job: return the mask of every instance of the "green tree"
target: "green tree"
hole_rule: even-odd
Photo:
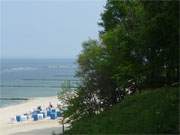
[[[171,83],[179,80],[179,44],[178,40],[179,36],[179,1],[160,1],[156,2],[142,2],[143,4],[145,15],[146,16],[145,21],[145,31],[144,35],[145,43],[145,50],[148,68],[148,72],[147,78],[148,82],[151,86],[153,84],[164,83],[171,84]]]
[[[101,15],[102,20],[99,24],[105,29],[100,32],[100,42],[93,40],[89,40],[83,43],[83,49],[78,59],[79,69],[77,74],[81,79],[81,84],[79,88],[79,97],[72,100],[69,109],[69,115],[71,114],[82,117],[83,115],[95,113],[107,108],[117,103],[118,99],[117,90],[119,93],[121,88],[126,88],[129,80],[134,80],[137,84],[139,88],[144,87],[157,87],[179,81],[179,44],[178,40],[179,36],[179,1],[158,1],[158,2],[135,0],[126,0],[122,1],[112,0],[108,0],[104,11]]]

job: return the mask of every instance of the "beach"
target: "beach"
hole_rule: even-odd
[[[13,123],[11,122],[11,118],[15,117],[17,115],[23,114],[28,112],[40,105],[43,107],[41,108],[46,108],[49,104],[50,101],[55,107],[57,104],[58,100],[56,96],[51,96],[53,97],[40,97],[31,99],[20,104],[10,106],[6,107],[0,108],[0,133],[3,135],[37,135],[35,134],[44,135],[51,135],[53,131],[54,132],[57,133],[61,133],[62,131],[61,125],[58,120],[54,120],[46,119],[35,121],[29,120],[21,122],[17,122]]]

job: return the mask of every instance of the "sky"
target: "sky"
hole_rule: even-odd
[[[100,20],[100,14],[104,11],[105,0],[35,0],[1,0],[1,9],[0,13],[1,15],[0,19],[1,31],[0,35],[1,43],[1,53],[0,58],[76,58],[82,49],[81,43],[89,39],[98,39],[98,31],[103,29],[97,24]]]

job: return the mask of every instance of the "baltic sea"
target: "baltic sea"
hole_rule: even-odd
[[[76,85],[77,84],[73,84],[73,80],[77,80],[76,76],[75,78],[75,73],[77,69],[77,66],[75,62],[75,59],[1,59],[0,68],[0,107],[8,106],[9,105],[16,104],[23,101],[24,100],[2,100],[2,98],[29,98],[38,97],[55,96],[61,89],[61,84],[66,80],[72,80],[72,85]]]

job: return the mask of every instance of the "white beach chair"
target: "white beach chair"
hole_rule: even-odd
[[[38,116],[38,120],[42,120],[43,118],[43,114],[36,114],[38,115],[37,118]]]
[[[22,120],[20,121],[26,121],[28,119],[26,115],[21,115],[20,119]]]

